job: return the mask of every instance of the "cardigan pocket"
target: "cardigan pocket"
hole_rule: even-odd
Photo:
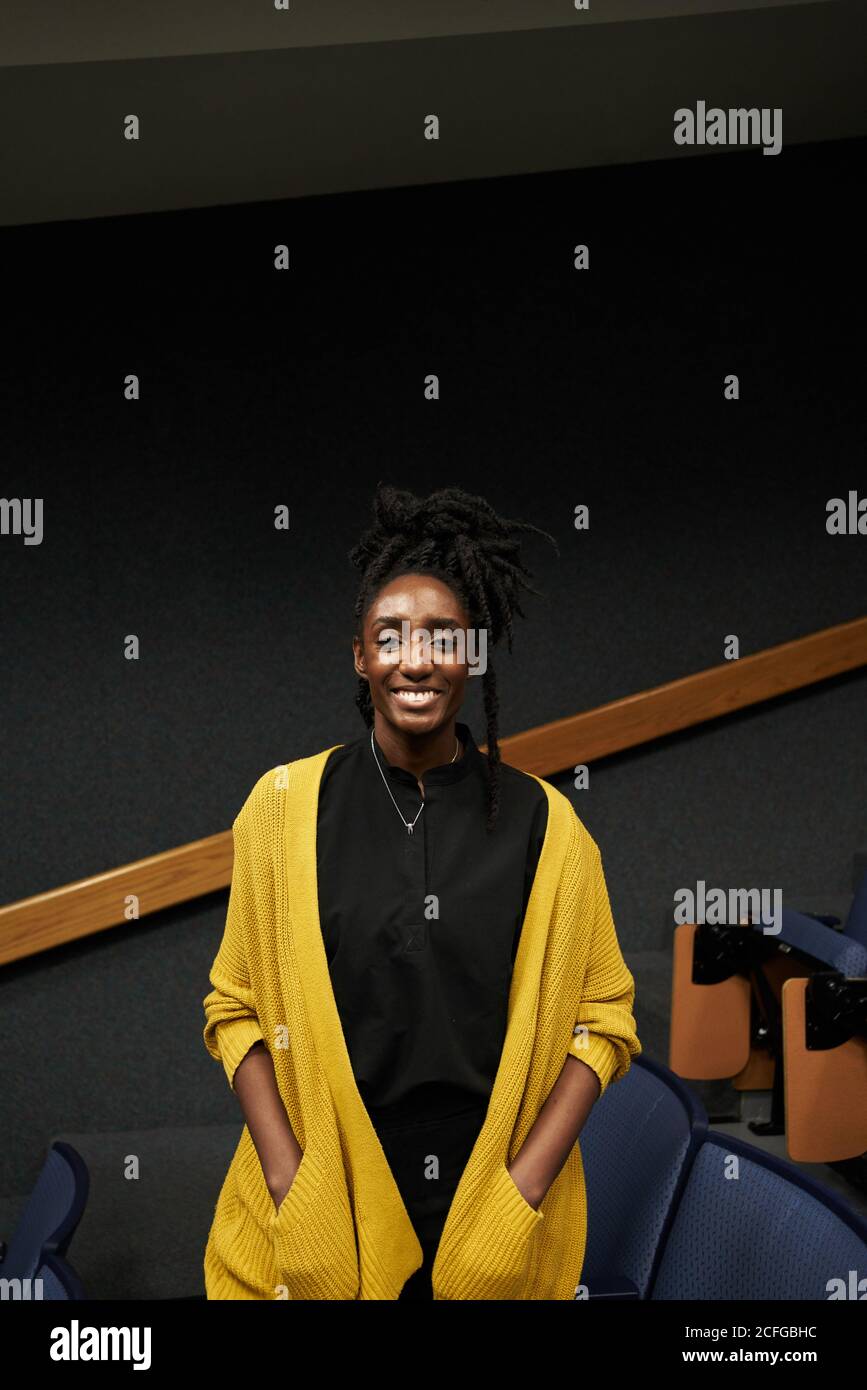
[[[544,1218],[544,1213],[530,1204],[520,1191],[511,1175],[504,1161],[498,1168],[498,1182],[504,1188],[501,1199],[504,1205],[504,1210],[514,1225],[527,1234],[531,1234]]]
[[[307,1146],[292,1183],[278,1209],[272,1212],[269,1223],[278,1273],[278,1283],[283,1286],[289,1300],[356,1300],[359,1292],[360,1276],[354,1223],[344,1175],[336,1182],[327,1176],[314,1149]]]
[[[432,1277],[435,1298],[443,1300],[506,1300],[520,1298],[526,1280],[536,1232],[544,1220],[544,1213],[532,1207],[518,1189],[504,1161],[498,1164],[485,1192],[479,1199],[475,1217],[463,1238],[457,1243],[454,1237],[437,1254]]]

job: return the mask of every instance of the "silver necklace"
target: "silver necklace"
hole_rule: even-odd
[[[381,776],[394,805],[407,831],[408,835],[412,836],[415,825],[424,808],[425,803],[423,799],[420,809],[413,821],[406,821],[392,793],[377,756],[374,744],[374,730],[371,728],[371,749]],[[460,749],[460,742],[456,735],[456,748],[450,763],[454,763]]]

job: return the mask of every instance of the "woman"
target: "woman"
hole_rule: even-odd
[[[204,1258],[209,1298],[372,1299],[574,1298],[586,1240],[585,1194],[578,1134],[595,1100],[641,1050],[633,1020],[634,983],[618,948],[598,849],[565,798],[546,782],[499,762],[496,681],[486,653],[505,633],[510,651],[520,584],[530,589],[515,533],[538,528],[503,519],[482,499],[448,487],[427,499],[380,486],[373,523],[349,557],[362,571],[353,645],[365,735],[260,777],[234,824],[235,862],[226,928],[205,1002],[205,1042],[237,1093],[247,1123],[219,1198]],[[458,717],[471,673],[482,675],[487,755]]]

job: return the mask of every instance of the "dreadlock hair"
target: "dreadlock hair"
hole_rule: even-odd
[[[520,542],[515,533],[532,531],[549,539],[560,556],[555,538],[529,523],[501,518],[484,498],[469,494],[458,487],[445,487],[424,498],[379,482],[373,501],[374,521],[348,555],[363,576],[354,611],[360,637],[369,606],[385,583],[400,575],[423,572],[441,580],[453,590],[470,616],[470,626],[486,630],[488,647],[495,646],[505,632],[509,653],[512,649],[513,616],[525,616],[518,600],[521,587],[541,597],[528,581],[532,574],[519,559]],[[498,699],[496,673],[489,659],[482,679],[487,738],[488,800],[487,831],[493,828],[499,809]],[[368,679],[359,676],[355,702],[368,729],[374,725],[374,711]]]

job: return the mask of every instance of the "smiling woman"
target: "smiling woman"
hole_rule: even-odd
[[[482,674],[488,763],[488,829],[497,818],[499,761],[496,676],[486,659],[488,646],[495,647],[504,635],[511,653],[514,615],[524,616],[518,598],[520,587],[536,594],[520,556],[520,533],[533,532],[556,544],[552,536],[529,523],[501,518],[487,501],[452,486],[421,499],[408,492],[381,486],[374,500],[374,522],[349,555],[364,574],[355,609],[359,628],[353,641],[359,688],[356,701],[368,727],[376,723],[376,734],[387,754],[399,753],[402,765],[414,771],[436,754],[445,758],[454,748],[453,721],[464,700],[466,681],[470,674]],[[484,667],[467,659],[483,645]],[[435,696],[419,700],[411,691],[434,690]],[[409,634],[421,634],[421,640],[407,640]],[[453,643],[442,634],[456,634]]]
[[[236,860],[225,939],[211,976],[206,1043],[223,1060],[248,1122],[220,1200],[204,1263],[209,1298],[285,1296],[294,1299],[484,1299],[573,1297],[583,1259],[586,1224],[578,1134],[595,1099],[640,1050],[632,1014],[634,986],[617,944],[597,848],[564,796],[541,779],[501,763],[498,744],[496,675],[489,661],[482,674],[487,750],[483,755],[459,715],[474,666],[468,657],[473,633],[510,646],[520,587],[530,588],[515,532],[537,528],[499,517],[485,500],[448,487],[425,500],[384,486],[374,498],[374,523],[349,556],[362,571],[352,649],[365,735],[264,775],[236,821]]]

